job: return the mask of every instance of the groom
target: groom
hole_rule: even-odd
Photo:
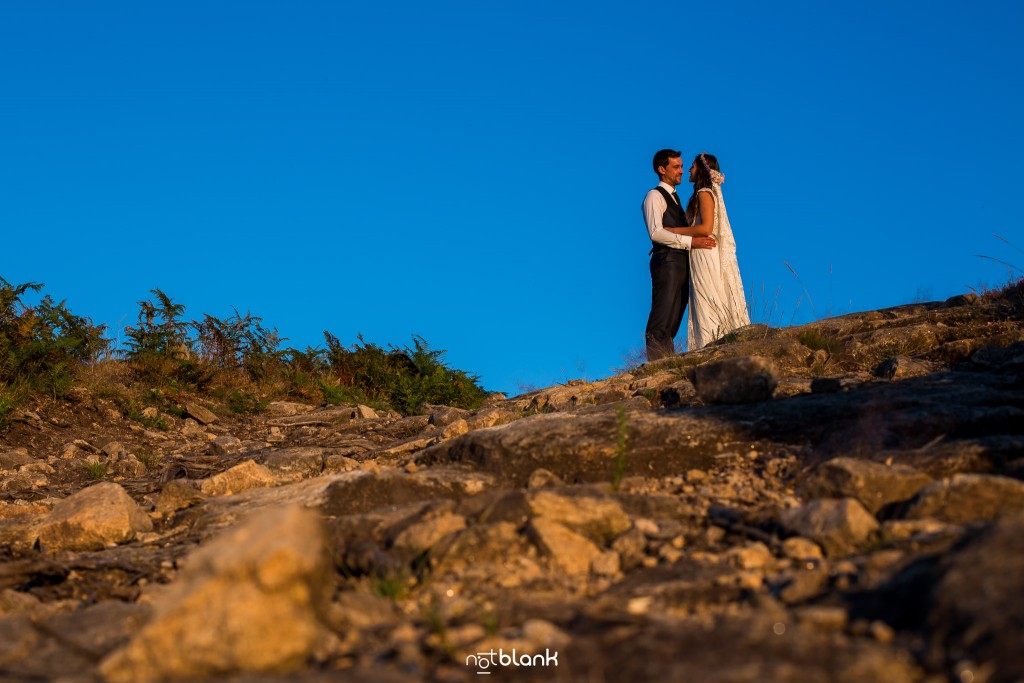
[[[712,237],[692,237],[674,233],[671,229],[687,227],[684,209],[675,190],[682,180],[683,168],[680,151],[664,149],[657,152],[653,159],[653,167],[660,180],[658,186],[648,192],[642,206],[646,226],[653,245],[650,261],[650,270],[652,281],[652,304],[646,328],[646,347],[648,361],[654,361],[674,353],[674,338],[679,329],[689,296],[689,248],[712,248],[717,245]]]

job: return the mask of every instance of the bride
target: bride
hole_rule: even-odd
[[[725,179],[715,155],[701,153],[695,159],[689,170],[689,179],[695,187],[686,207],[686,220],[697,235],[710,235],[718,242],[718,249],[690,249],[690,291],[688,329],[688,350],[696,350],[734,330],[750,323],[736,255],[736,245],[728,218],[721,187]]]

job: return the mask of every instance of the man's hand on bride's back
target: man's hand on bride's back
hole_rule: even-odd
[[[716,247],[717,244],[713,237],[693,237],[691,241],[691,248],[696,249],[708,249]]]

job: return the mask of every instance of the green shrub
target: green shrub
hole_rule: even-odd
[[[254,415],[264,413],[270,401],[260,398],[236,387],[226,386],[213,391],[213,395],[227,405],[228,409],[237,414],[242,415]]]
[[[190,357],[192,350],[192,342],[189,336],[190,323],[183,320],[185,309],[184,304],[177,304],[160,289],[154,289],[150,292],[156,297],[156,301],[151,300],[139,301],[140,310],[136,327],[128,326],[124,329],[127,337],[125,355],[129,360],[138,361],[158,359],[176,359]]]
[[[278,348],[282,340],[275,329],[263,328],[261,318],[253,316],[248,312],[242,317],[236,308],[234,315],[222,320],[205,313],[203,320],[194,322],[193,326],[197,334],[197,345],[200,355],[205,361],[222,369],[243,368],[253,380],[258,380],[266,377],[280,365],[284,354]]]
[[[214,395],[236,414],[261,413],[272,398],[289,396],[332,403],[361,403],[410,415],[427,403],[440,403],[468,409],[479,407],[486,395],[475,376],[444,364],[444,351],[432,350],[422,338],[413,336],[413,346],[384,348],[362,341],[348,348],[326,331],[327,348],[279,349],[282,338],[260,318],[234,309],[234,314],[222,320],[206,313],[201,321],[188,321],[185,307],[159,289],[151,289],[152,298],[140,301],[137,322],[125,328],[125,346],[116,352],[124,361],[109,361],[125,370],[125,383],[118,381],[105,398],[113,399],[124,415],[156,430],[169,428],[163,418],[145,418],[142,410],[148,405],[180,417],[166,396],[200,392]],[[30,394],[43,392],[56,398],[67,394],[81,365],[99,360],[111,344],[103,335],[105,328],[75,315],[47,296],[33,307],[23,303],[24,294],[41,290],[42,284],[30,283],[12,286],[0,277],[0,426]],[[133,380],[144,380],[148,395]],[[92,371],[107,366],[93,365]]]
[[[427,402],[471,409],[479,406],[487,394],[478,383],[478,378],[463,371],[450,368],[443,362],[444,350],[431,350],[423,338],[413,335],[414,346],[401,349],[391,346],[389,351],[375,344],[367,343],[359,336],[359,343],[347,348],[334,336],[324,331],[328,347],[326,355],[331,374],[338,382],[338,389],[331,391],[336,395],[360,401],[388,406],[404,414],[413,414]]]
[[[0,422],[32,392],[41,392],[56,398],[64,396],[73,383],[75,371],[84,364],[97,360],[109,347],[109,341],[103,337],[105,326],[93,324],[90,319],[74,315],[63,302],[57,303],[47,294],[36,305],[29,305],[22,300],[26,293],[40,291],[44,285],[36,283],[13,285],[0,276]]]

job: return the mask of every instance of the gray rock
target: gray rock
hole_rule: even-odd
[[[826,498],[856,498],[872,513],[876,513],[886,505],[908,500],[923,488],[932,482],[932,478],[912,468],[898,465],[890,466],[859,459],[840,457],[825,462],[815,468],[798,490],[803,499]]]
[[[460,531],[466,528],[466,519],[460,515],[448,512],[444,512],[427,518],[403,529],[393,541],[393,547],[411,556],[415,556],[430,549],[446,535]]]
[[[864,373],[853,373],[846,375],[842,375],[838,377],[816,377],[811,380],[811,393],[838,393],[841,391],[850,391],[859,387],[865,383],[872,381],[871,375]]]
[[[52,553],[64,550],[98,550],[109,544],[121,543],[132,540],[138,532],[152,531],[152,521],[120,486],[109,481],[92,486],[58,502],[39,528],[39,545],[44,552]]]
[[[464,531],[449,537],[450,542],[439,543],[431,554],[435,563],[435,575],[442,576],[448,573],[462,577],[463,585],[478,582],[509,587],[518,585],[523,581],[527,568],[532,567],[533,579],[541,575],[536,565],[529,557],[536,556],[538,542],[521,533],[515,524],[507,522],[485,524],[474,524]],[[589,541],[577,536],[584,541],[584,548]],[[594,546],[594,552],[601,552]]]
[[[812,379],[810,387],[812,393],[818,394],[837,393],[844,388],[844,384],[841,378],[835,377],[816,377]]]
[[[590,571],[592,563],[598,560],[602,553],[596,545],[586,538],[572,531],[564,525],[552,520],[541,517],[530,520],[528,527],[528,534],[534,541],[540,550],[547,555],[567,574],[573,576],[586,575]]]
[[[223,435],[215,438],[210,444],[210,452],[214,455],[229,455],[237,453],[242,450],[242,443],[240,439],[231,435]]]
[[[294,479],[318,475],[324,471],[326,449],[322,447],[301,447],[272,450],[263,457],[263,463],[278,477],[284,479]]]
[[[323,471],[336,473],[339,472],[348,472],[356,469],[360,466],[357,460],[342,454],[334,453],[329,455],[325,455],[323,462]]]
[[[828,556],[833,557],[849,554],[873,538],[879,531],[879,524],[860,502],[851,498],[841,499],[819,499],[800,507],[785,510],[780,513],[779,519],[784,528],[796,534],[813,540],[822,546]]]
[[[470,413],[469,411],[448,406],[440,405],[427,405],[423,407],[429,411],[429,424],[436,427],[444,427],[460,419],[466,419]]]
[[[444,440],[457,437],[471,430],[467,421],[463,419],[458,419],[441,428],[438,434],[438,439]]]
[[[510,411],[492,407],[488,408],[483,408],[471,414],[467,421],[468,425],[471,430],[491,427],[503,422],[509,421],[519,416],[514,414]]]
[[[272,401],[267,406],[267,413],[272,416],[279,417],[293,416],[311,412],[315,409],[315,406],[296,402],[278,401]]]
[[[251,460],[246,461],[233,467],[226,471],[208,478],[201,481],[200,488],[203,494],[210,496],[232,495],[253,489],[274,486],[277,481],[270,469]]]
[[[824,557],[819,545],[809,539],[798,537],[792,537],[783,541],[781,548],[783,556],[804,565],[809,564],[813,565],[819,563]]]
[[[191,418],[185,418],[180,431],[183,436],[197,436],[205,433],[205,431],[201,425],[195,420]]]
[[[479,494],[493,487],[494,479],[489,475],[450,468],[434,468],[413,473],[386,471],[376,474],[361,472],[329,485],[322,508],[326,514],[334,516],[363,513],[378,509],[428,500],[458,499]]]
[[[872,371],[875,376],[884,379],[896,380],[922,376],[936,372],[939,368],[936,364],[923,360],[902,356],[896,356],[880,363]]]
[[[619,554],[613,550],[609,550],[601,553],[599,556],[591,561],[591,570],[595,575],[613,577],[619,575],[622,567],[621,558]]]
[[[703,364],[693,369],[691,378],[698,396],[708,404],[740,404],[764,401],[770,398],[777,385],[775,366],[769,359],[756,356],[742,356]]]
[[[162,515],[167,515],[197,505],[205,500],[206,496],[200,492],[191,481],[180,479],[168,481],[164,486],[156,501],[154,508],[156,512]]]
[[[36,461],[29,455],[27,449],[22,448],[5,451],[0,451],[0,470],[16,470],[22,466]]]
[[[807,563],[782,572],[771,583],[771,592],[786,604],[798,604],[812,599],[824,593],[828,589],[829,574],[826,567],[815,563]]]
[[[697,397],[697,393],[692,383],[688,380],[681,380],[661,389],[660,396],[661,403],[664,408],[675,408],[686,405],[690,405]]]
[[[363,420],[374,419],[378,419],[379,417],[378,413],[373,409],[367,406],[360,404],[353,409],[351,415],[352,419],[359,419]]]
[[[209,425],[218,421],[218,417],[208,409],[197,403],[193,402],[189,402],[184,405],[184,412],[186,416],[193,419],[201,425]]]
[[[556,522],[577,533],[599,544],[606,545],[631,528],[632,522],[619,503],[612,497],[600,497],[584,493],[573,495],[547,490],[528,493],[526,500],[530,515]]]
[[[903,516],[908,519],[933,518],[948,522],[957,523],[994,519],[1000,515],[1024,509],[1024,482],[997,475],[969,474],[957,474],[950,478],[935,482],[921,490],[917,496],[909,502]]]
[[[122,451],[120,455],[113,458],[110,464],[110,473],[116,476],[123,477],[129,479],[138,478],[144,476],[147,471],[146,465],[139,460],[135,455],[128,453]]]
[[[43,488],[47,486],[48,480],[46,476],[37,472],[25,471],[20,471],[13,474],[7,475],[0,477],[0,492],[9,493],[23,493]]]
[[[551,412],[569,410],[590,404],[594,404],[596,400],[596,393],[603,385],[571,380],[567,384],[554,386],[540,391],[532,392],[513,400],[514,405],[527,412]]]
[[[971,357],[971,362],[975,365],[990,369],[1000,368],[1009,365],[1018,365],[1021,361],[1021,357],[1024,352],[1024,343],[1020,342],[1006,346],[989,344],[980,347]]]
[[[531,473],[525,486],[529,489],[536,489],[562,486],[564,483],[555,473],[543,468],[538,468]]]
[[[644,533],[638,527],[633,527],[613,541],[611,548],[619,554],[621,567],[625,571],[638,567],[643,563],[647,541]]]
[[[0,545],[18,553],[31,553],[39,534],[39,526],[44,522],[51,511],[49,507],[41,505],[12,505],[0,504]]]
[[[572,410],[575,414],[582,415],[600,413],[605,413],[616,414],[621,410],[629,413],[633,413],[641,411],[649,411],[652,407],[652,403],[648,398],[639,395],[637,396],[632,396],[623,400],[611,403],[593,404],[586,404]]]
[[[633,392],[640,393],[651,391],[660,391],[673,385],[677,384],[680,380],[680,375],[678,371],[672,370],[659,370],[647,376],[628,382],[627,389]]]
[[[601,405],[623,401],[631,398],[632,392],[624,387],[618,387],[600,391],[596,391],[594,395],[594,400],[597,405]]]
[[[956,528],[945,522],[930,518],[910,520],[903,519],[897,520],[887,520],[882,524],[881,533],[882,540],[886,542],[897,541],[904,541],[910,539],[917,539],[922,540],[929,537],[939,537],[954,533]]]
[[[981,299],[976,293],[966,293],[951,297],[944,302],[946,306],[951,308],[963,306],[970,306],[978,303]]]
[[[126,451],[124,445],[118,441],[110,441],[101,448],[101,453],[112,458],[117,458],[121,453]]]

